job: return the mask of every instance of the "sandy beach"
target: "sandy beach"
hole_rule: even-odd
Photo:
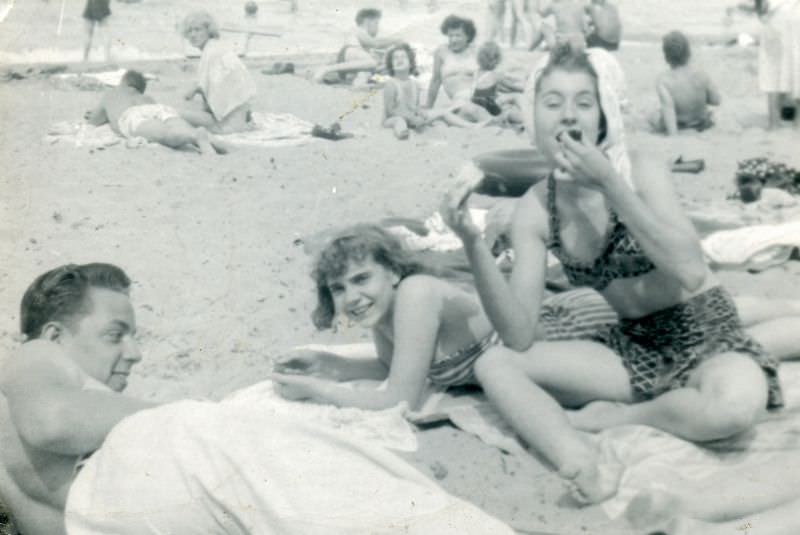
[[[254,110],[293,114],[312,123],[328,124],[337,120],[357,137],[337,142],[315,140],[303,145],[271,148],[239,147],[227,156],[209,157],[152,146],[130,149],[122,143],[101,150],[43,141],[50,125],[79,118],[100,99],[97,90],[84,90],[31,71],[29,77],[0,82],[0,255],[6,265],[0,272],[0,353],[7,356],[18,342],[19,299],[34,275],[65,262],[107,261],[123,266],[134,280],[133,295],[144,357],[130,384],[130,393],[159,401],[192,396],[217,398],[269,376],[273,357],[299,344],[367,341],[367,333],[351,330],[335,333],[315,331],[309,319],[315,301],[303,241],[317,232],[345,224],[394,216],[425,218],[435,211],[454,171],[466,160],[488,150],[527,147],[526,136],[495,128],[471,131],[436,127],[401,143],[380,126],[381,94],[317,85],[301,75],[338,47],[341,29],[349,26],[357,4],[300,0],[300,14],[289,14],[288,2],[262,2],[259,23],[281,30],[283,37],[254,40],[254,57],[246,60],[259,87]],[[766,132],[766,103],[757,86],[757,47],[700,46],[752,28],[756,22],[743,16],[727,27],[721,21],[732,1],[676,2],[620,0],[619,5],[630,41],[617,55],[626,72],[631,108],[626,118],[630,145],[666,163],[680,156],[706,159],[704,173],[671,175],[686,203],[719,202],[732,192],[737,161],[762,155],[800,168],[799,134],[789,128]],[[598,507],[580,509],[563,498],[562,485],[548,469],[531,458],[511,457],[450,426],[419,431],[420,450],[407,458],[429,475],[443,465],[447,474],[438,481],[447,490],[478,504],[524,533],[626,534],[620,522],[610,522]],[[183,58],[186,50],[174,26],[190,6],[223,4],[183,0],[145,0],[134,4],[114,3],[116,65],[138,68],[157,77],[147,89],[158,101],[177,105],[194,72],[197,60]],[[723,92],[715,129],[668,138],[648,133],[643,115],[655,104],[654,77],[665,68],[657,38],[672,27],[681,27],[695,37],[694,63],[705,68]],[[0,25],[0,66],[25,73],[31,62],[64,63],[71,72],[103,67],[69,62],[78,58],[82,34],[78,2],[69,2],[57,36],[60,1],[17,2]],[[383,0],[385,28],[391,32],[407,31],[410,41],[430,50],[439,42],[438,23],[450,10],[472,15],[482,26],[485,16],[482,1],[441,1],[438,12],[428,13],[422,0],[413,0],[405,13],[393,2]],[[757,274],[724,270],[717,275],[734,294],[800,298],[800,264],[796,260]],[[288,56],[297,61],[299,75],[266,76],[259,73],[277,57]],[[222,21],[241,23],[241,7],[239,1],[216,9]],[[507,51],[504,66],[523,68],[533,60],[528,53]]]

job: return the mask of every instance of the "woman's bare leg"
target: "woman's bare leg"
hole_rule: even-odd
[[[628,376],[618,356],[602,345],[586,342],[535,343],[524,355],[501,347],[491,348],[475,364],[475,373],[488,398],[525,442],[551,463],[560,475],[575,485],[586,502],[596,503],[615,494],[622,468],[618,461],[606,458],[571,426],[560,404],[578,406],[596,398],[630,402],[631,392]]]
[[[103,45],[104,59],[105,62],[111,62],[111,50],[112,40],[111,36],[110,25],[107,18],[103,20],[98,22],[97,25],[101,33],[101,37]]]
[[[649,425],[691,441],[706,441],[725,438],[749,429],[763,412],[767,404],[767,382],[763,371],[753,359],[746,355],[735,353],[726,353],[706,360],[692,372],[687,387],[669,391],[650,401],[627,405],[596,402],[570,414],[570,421],[578,429],[595,432],[612,427],[631,424]]]
[[[84,61],[88,61],[90,53],[92,47],[92,43],[95,26],[95,22],[88,19],[84,19],[85,34],[85,39],[84,52],[83,57]]]

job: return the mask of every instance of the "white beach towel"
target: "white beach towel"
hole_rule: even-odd
[[[318,138],[311,137],[311,131],[314,125],[291,114],[285,113],[271,113],[253,112],[252,118],[255,129],[242,132],[219,136],[226,141],[235,145],[270,147],[302,145]]]
[[[71,487],[64,516],[68,535],[228,535],[305,535],[315,533],[330,535],[413,534],[463,535],[514,534],[510,528],[472,505],[447,494],[418,471],[385,448],[351,436],[348,428],[330,429],[293,415],[279,415],[242,399],[238,402],[179,402],[136,414],[119,423],[83,468]]]
[[[716,232],[702,240],[702,248],[708,260],[712,267],[724,269],[736,269],[758,271],[786,262],[791,256],[794,250],[800,246],[800,220],[774,225],[763,225],[751,226],[738,229]]]
[[[112,146],[125,140],[117,135],[108,124],[96,127],[84,121],[62,121],[52,125],[44,137],[44,142],[50,144],[61,142],[71,144],[77,147],[98,148]]]
[[[700,446],[647,426],[624,426],[585,436],[612,450],[625,466],[618,495],[603,504],[604,511],[612,518],[620,516],[635,495],[648,488],[670,489],[683,480],[698,480],[729,471],[735,472],[748,466],[761,464],[781,453],[796,451],[800,454],[800,362],[782,363],[780,374],[785,406],[782,410],[766,415],[754,429],[742,435]],[[429,394],[419,410],[406,412],[406,418],[415,423],[427,423],[449,420],[457,427],[479,438],[488,444],[515,455],[527,455],[526,450],[513,431],[482,394],[455,394],[439,390]],[[368,343],[336,346],[318,346],[319,349],[346,356],[374,354],[374,348]]]

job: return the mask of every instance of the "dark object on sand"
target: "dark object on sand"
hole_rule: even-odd
[[[681,173],[699,173],[705,169],[705,163],[703,159],[688,160],[684,160],[683,156],[679,156],[673,163],[671,167],[672,172]]]
[[[516,149],[512,150],[495,151],[481,154],[473,158],[475,165],[484,172],[484,177],[475,191],[483,195],[518,197],[522,195],[532,186],[547,177],[552,170],[552,165],[537,149]]]
[[[248,17],[255,17],[258,12],[258,5],[255,1],[249,0],[251,1],[246,2],[244,6],[245,14]]]
[[[763,157],[747,159],[739,162],[735,178],[736,187],[743,202],[752,202],[759,199],[763,187],[778,188],[795,195],[800,194],[800,170],[792,168],[783,163],[775,162]]]
[[[354,137],[354,134],[341,132],[341,125],[337,122],[326,128],[316,124],[311,131],[311,135],[313,136],[335,141]]]
[[[266,75],[272,75],[293,74],[295,71],[295,67],[294,63],[290,62],[275,62],[270,68],[264,69],[261,72]]]
[[[794,106],[789,106],[785,105],[781,107],[780,114],[782,120],[787,121],[793,121],[797,115],[797,108]]]

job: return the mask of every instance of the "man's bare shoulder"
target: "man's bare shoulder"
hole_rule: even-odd
[[[0,375],[0,393],[9,398],[24,392],[25,385],[50,382],[58,383],[64,386],[73,386],[80,387],[82,383],[82,376],[78,366],[65,357],[60,346],[52,342],[41,340],[33,340],[22,345],[11,357],[6,360],[2,375]]]

